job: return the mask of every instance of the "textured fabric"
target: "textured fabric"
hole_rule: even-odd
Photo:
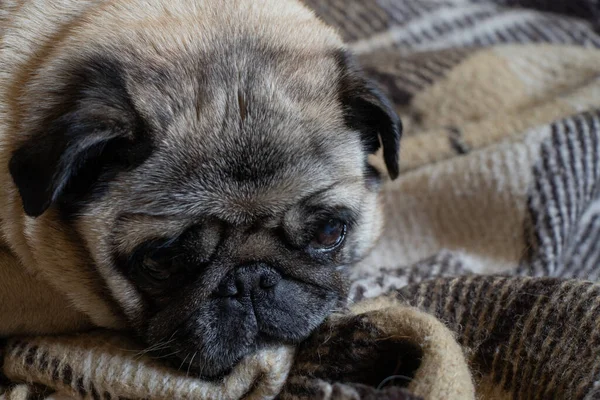
[[[387,205],[387,225],[381,241],[370,256],[354,270],[351,297],[354,304],[346,313],[333,316],[311,338],[294,349],[284,347],[265,350],[249,357],[222,381],[204,382],[150,358],[140,347],[121,337],[105,332],[69,337],[14,338],[1,345],[0,399],[32,399],[195,398],[200,399],[269,398],[281,393],[281,399],[546,399],[600,399],[600,285],[593,283],[600,278],[600,6],[599,0],[305,0],[324,20],[338,28],[372,78],[378,81],[397,107],[406,128],[401,151],[401,177],[386,184],[382,199]]]
[[[471,276],[433,280],[406,287],[397,294],[401,298],[432,313],[446,323],[449,328],[458,334],[459,342],[466,350],[471,368],[480,376],[480,393],[486,398],[526,398],[555,398],[568,399],[597,398],[600,394],[600,341],[598,337],[600,318],[600,285],[585,281],[548,278]]]
[[[144,356],[146,351],[125,338],[105,333],[90,334],[56,338],[48,337],[31,338],[9,342],[4,364],[4,373],[15,380],[32,380],[75,398],[104,399],[133,398],[181,399],[185,398],[228,399],[242,398],[257,399],[275,397],[284,381],[293,357],[293,349],[286,347],[267,350],[245,360],[227,377],[221,382],[202,382],[190,376],[188,371],[168,368],[156,360]],[[21,386],[15,389],[21,391]]]

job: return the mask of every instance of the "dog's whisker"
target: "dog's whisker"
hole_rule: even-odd
[[[133,356],[134,359],[139,359],[144,356],[154,353],[159,352],[163,350],[169,349],[170,346],[166,345],[161,347],[143,350],[134,355]]]
[[[156,360],[161,359],[167,358],[174,355],[179,353],[181,351],[176,351],[171,353],[159,356],[153,357],[152,358]]]
[[[169,341],[169,342],[157,344],[137,352],[134,356],[135,357],[140,357],[150,353],[162,350],[169,348],[169,344],[174,341]]]
[[[188,367],[186,375],[186,377],[189,377],[190,369],[194,360],[194,359],[196,356],[198,352],[197,350],[192,357],[189,363],[188,362]]]
[[[188,353],[187,352],[186,356],[177,370],[180,371],[183,366],[186,362],[188,357],[189,357],[190,354]]]
[[[136,353],[133,357],[138,359],[143,356],[149,353],[166,349],[168,349],[170,344],[175,341],[174,337],[179,330],[175,329],[167,341],[161,341],[148,347],[138,351],[136,350],[130,350],[132,351],[136,351]]]

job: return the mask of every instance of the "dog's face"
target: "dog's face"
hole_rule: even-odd
[[[59,210],[63,223],[73,226],[116,302],[139,335],[156,349],[172,355],[208,377],[222,374],[244,355],[269,342],[299,342],[335,310],[343,305],[347,288],[345,269],[366,255],[380,233],[381,217],[377,201],[379,173],[369,166],[366,158],[382,146],[389,175],[397,176],[400,122],[385,98],[357,70],[343,49],[292,49],[274,39],[213,44],[196,53],[177,50],[167,56],[155,48],[146,52],[125,45],[107,50],[99,47],[78,57],[70,56],[39,74],[37,90],[54,78],[46,94],[50,100],[31,109],[31,132],[14,153],[9,166],[27,214],[36,218],[52,206]]]

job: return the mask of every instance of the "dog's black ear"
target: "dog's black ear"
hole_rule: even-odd
[[[373,82],[366,78],[364,74],[356,64],[352,56],[345,51],[339,53],[338,62],[342,72],[340,83],[340,94],[345,113],[346,124],[351,128],[359,131],[366,150],[368,154],[373,154],[383,145],[383,158],[390,177],[395,180],[399,173],[399,149],[402,132],[402,123],[393,106],[389,100]]]
[[[44,213],[78,178],[90,179],[94,173],[99,174],[103,163],[115,161],[120,158],[127,157],[127,151],[123,152],[135,139],[136,132],[140,127],[140,118],[136,113],[127,92],[121,71],[116,63],[103,60],[89,60],[72,69],[68,75],[67,83],[51,93],[51,98],[39,100],[56,105],[40,112],[42,114],[32,132],[26,132],[28,139],[15,150],[9,162],[9,170],[21,196],[24,210],[27,215],[35,217]]]

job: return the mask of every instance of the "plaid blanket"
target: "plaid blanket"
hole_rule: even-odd
[[[594,282],[600,278],[600,1],[591,0],[305,0],[326,21],[339,29],[370,75],[384,87],[404,120],[406,132],[401,151],[402,176],[386,185],[383,195],[388,214],[385,234],[372,255],[354,270],[351,307],[347,312],[332,316],[311,338],[297,347],[268,348],[246,359],[221,381],[205,382],[166,366],[146,355],[146,350],[115,333],[97,332],[67,337],[12,338],[1,345],[0,399],[184,399],[280,398],[285,399],[589,399],[600,398],[600,286]]]

